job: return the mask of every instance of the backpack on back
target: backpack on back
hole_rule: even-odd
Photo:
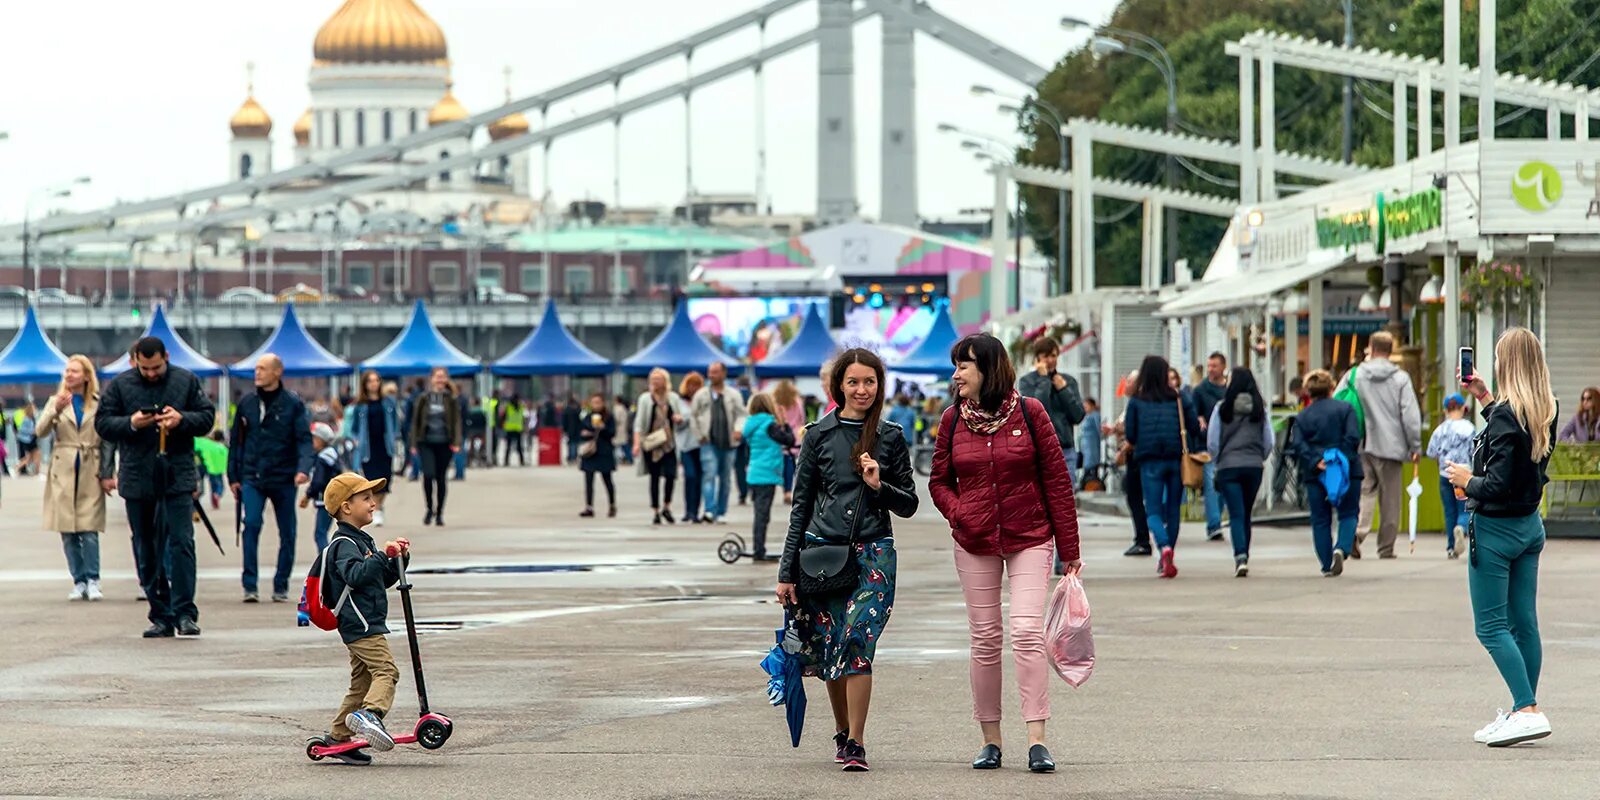
[[[332,540],[318,556],[307,575],[298,609],[298,624],[303,627],[309,623],[323,630],[333,631],[338,629],[338,613],[349,599],[350,589],[348,583],[331,609],[325,602],[324,588],[326,581],[327,564],[330,559],[332,549],[340,541],[355,541],[347,537],[337,537]]]
[[[1366,432],[1364,408],[1357,387],[1357,383],[1359,376],[1359,365],[1350,369],[1349,378],[1344,387],[1333,395],[1334,399],[1338,399],[1347,403],[1352,407],[1358,428],[1358,437],[1364,441]]]

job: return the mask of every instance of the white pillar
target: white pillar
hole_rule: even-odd
[[[1497,66],[1496,45],[1496,0],[1478,0],[1480,17],[1479,24],[1479,75],[1480,79],[1479,100],[1479,141],[1492,141],[1495,137],[1494,125],[1495,117],[1495,82]]]
[[[1441,338],[1442,382],[1453,390],[1455,386],[1452,382],[1456,368],[1455,363],[1460,342],[1461,319],[1460,299],[1461,291],[1460,258],[1456,243],[1447,241],[1442,292],[1444,299],[1443,328]]]
[[[1443,18],[1444,22],[1444,46],[1443,63],[1445,82],[1444,119],[1444,145],[1446,149],[1461,142],[1460,121],[1461,114],[1460,75],[1460,0],[1444,0]]]
[[[1254,78],[1254,57],[1250,50],[1241,50],[1239,57],[1240,125],[1239,138],[1241,149],[1240,180],[1240,203],[1247,205],[1259,202],[1258,179],[1256,164]]]
[[[1275,72],[1274,55],[1270,49],[1262,53],[1260,61],[1260,129],[1261,149],[1259,170],[1260,196],[1263,201],[1277,200],[1276,181],[1276,155]]]
[[[1010,208],[1010,180],[1006,167],[996,163],[992,170],[994,177],[994,204],[991,220],[991,241],[992,255],[989,278],[990,308],[990,326],[994,325],[1008,313],[1010,291],[1007,279],[1010,271],[1008,267],[1008,245],[1010,238],[1008,219]]]
[[[1408,160],[1408,136],[1407,85],[1404,77],[1397,77],[1393,86],[1393,164],[1398,165],[1404,163]]]
[[[1092,140],[1088,133],[1080,129],[1071,137],[1073,190],[1072,195],[1073,212],[1072,233],[1074,263],[1073,268],[1073,285],[1081,292],[1093,291],[1095,287],[1094,262],[1094,230],[1092,180],[1093,173]]]
[[[1433,125],[1432,110],[1432,72],[1425,69],[1420,72],[1416,89],[1417,117],[1417,153],[1419,158],[1431,154],[1433,149],[1432,129]]]
[[[1307,295],[1308,315],[1308,347],[1307,362],[1308,370],[1320,369],[1324,367],[1328,360],[1324,352],[1324,336],[1323,332],[1324,304],[1323,291],[1325,282],[1319,277],[1310,281]]]
[[[1547,139],[1551,141],[1559,141],[1561,138],[1561,131],[1562,113],[1558,104],[1552,103],[1547,109]]]
[[[1100,343],[1099,395],[1104,420],[1115,420],[1126,403],[1119,404],[1116,394],[1116,388],[1122,375],[1118,374],[1114,356],[1115,352],[1115,325],[1116,307],[1112,299],[1108,297],[1104,301],[1100,311],[1100,323],[1098,327]]]
[[[1164,204],[1153,198],[1147,198],[1143,204],[1143,242],[1141,262],[1141,288],[1147,291],[1157,290],[1161,287],[1164,261]]]
[[[1588,100],[1580,98],[1577,102],[1574,117],[1574,137],[1576,141],[1583,142],[1589,141],[1589,134],[1590,116]]]

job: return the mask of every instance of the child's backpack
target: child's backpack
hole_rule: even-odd
[[[299,623],[302,627],[308,622],[323,630],[332,631],[338,629],[338,613],[349,599],[350,587],[346,585],[335,604],[330,609],[325,602],[324,588],[327,566],[333,547],[340,541],[355,541],[346,537],[338,537],[333,539],[319,555],[308,572],[299,605]]]

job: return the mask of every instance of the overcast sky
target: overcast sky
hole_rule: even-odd
[[[226,179],[228,120],[245,96],[245,62],[256,62],[256,95],[274,120],[275,161],[289,165],[293,123],[309,103],[307,80],[314,34],[340,0],[291,0],[274,4],[233,0],[79,0],[72,2],[7,3],[0,39],[0,132],[0,220],[17,221],[29,194],[83,174],[93,179],[70,199],[35,203],[35,216],[52,207],[81,209],[217,183]],[[511,66],[516,95],[531,94],[592,72],[755,7],[756,0],[418,0],[446,33],[458,98],[473,112],[498,105],[504,93],[503,68]],[[1016,141],[1012,122],[995,111],[996,100],[969,94],[973,82],[1022,93],[1025,87],[920,34],[916,43],[920,200],[924,217],[992,203],[992,185],[956,136],[935,132],[946,121]],[[777,211],[815,210],[816,54],[809,46],[767,66],[768,183]],[[695,184],[703,192],[752,192],[755,185],[754,82],[747,72],[696,93],[693,106]],[[934,8],[1047,68],[1086,37],[1056,25],[1063,12],[1103,22],[1115,0],[931,0]],[[678,201],[684,193],[684,108],[674,100],[626,118],[622,126],[622,200],[625,205],[664,205]],[[865,213],[876,216],[879,205],[879,24],[871,19],[855,29],[858,191]],[[610,124],[556,141],[550,184],[558,202],[586,196],[609,201],[613,190]],[[747,56],[758,48],[752,29],[696,51],[696,72]],[[680,58],[623,81],[623,99],[683,78],[684,64]],[[772,18],[766,37],[773,43],[815,25],[815,5],[805,4]],[[553,123],[610,105],[610,88],[551,107]]]

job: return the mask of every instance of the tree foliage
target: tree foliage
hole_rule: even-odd
[[[1226,43],[1259,29],[1342,43],[1344,20],[1341,0],[1125,0],[1111,17],[1110,26],[1144,33],[1165,44],[1175,65],[1181,131],[1237,141],[1239,126],[1238,62],[1223,51]],[[1600,74],[1600,0],[1499,0],[1497,67],[1502,71],[1583,84]],[[1165,125],[1166,83],[1157,67],[1132,53],[1098,58],[1085,46],[1068,53],[1036,88],[1037,95],[1069,117],[1090,117],[1158,129]],[[1284,150],[1336,159],[1341,157],[1343,78],[1280,66],[1276,72],[1277,147]],[[1443,57],[1442,0],[1355,0],[1356,45],[1436,58]],[[1138,283],[1142,212],[1122,200],[1096,199],[1096,281],[1100,286]],[[1390,166],[1393,156],[1392,87],[1357,80],[1354,85],[1353,160],[1374,167]],[[1096,175],[1161,184],[1164,159],[1159,155],[1097,144],[1093,154]],[[1186,258],[1196,276],[1204,272],[1228,221],[1179,212],[1179,258]],[[1044,253],[1057,253],[1057,191],[1024,186],[1027,228]],[[1237,167],[1193,161],[1194,170],[1178,168],[1176,188],[1237,198]],[[1059,164],[1058,141],[1048,122],[1026,112],[1017,122],[1030,141],[1017,155],[1023,163]],[[1499,137],[1545,136],[1545,114],[1501,105],[1496,132]],[[1466,66],[1477,65],[1477,12],[1474,0],[1463,0],[1462,55]],[[1465,138],[1476,138],[1477,103],[1464,98],[1462,130]],[[1442,96],[1435,96],[1433,142],[1442,143]],[[1411,132],[1410,152],[1416,153],[1416,133]],[[1280,186],[1295,179],[1279,175]],[[1572,135],[1570,119],[1563,135]]]

